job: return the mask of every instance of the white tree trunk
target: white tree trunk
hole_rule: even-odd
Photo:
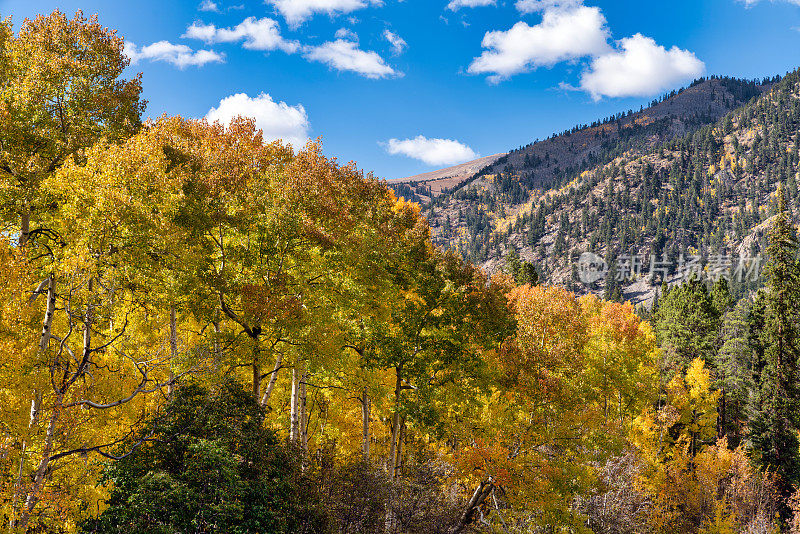
[[[369,462],[370,446],[370,420],[371,402],[368,393],[368,389],[365,385],[363,392],[362,401],[362,448],[364,460],[365,462]]]
[[[51,274],[48,279],[47,299],[42,331],[40,338],[39,347],[40,352],[44,352],[47,348],[51,337],[52,325],[54,317],[56,301],[54,275]]]
[[[300,383],[299,402],[300,445],[303,452],[304,462],[308,451],[308,426],[307,403],[307,388],[306,384],[309,377],[309,372],[304,372],[301,377]]]
[[[25,504],[18,520],[14,527],[21,532],[25,532],[33,510],[39,500],[48,470],[56,428],[60,412],[60,408],[63,401],[63,393],[58,393],[54,399],[53,410],[49,420],[42,451],[40,461],[32,476],[33,481],[25,495]]]
[[[297,443],[299,426],[298,411],[299,389],[298,379],[300,374],[295,366],[292,370],[292,378],[290,407],[290,427],[289,440],[293,444]]]
[[[387,465],[388,472],[391,479],[394,479],[396,470],[397,448],[400,425],[400,398],[402,390],[402,384],[400,370],[396,370],[396,376],[395,399],[394,413],[392,423],[392,432],[389,455]]]
[[[278,372],[282,365],[282,360],[283,356],[282,353],[278,353],[276,357],[275,367],[272,372],[266,389],[260,403],[262,407],[266,407],[268,403],[272,393],[277,380]]]

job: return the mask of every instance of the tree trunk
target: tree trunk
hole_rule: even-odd
[[[33,398],[31,402],[31,406],[29,418],[29,428],[31,428],[37,424],[41,407],[42,397],[41,392],[34,388]]]
[[[401,377],[402,369],[396,366],[395,404],[392,425],[392,434],[387,467],[390,479],[394,480],[396,474],[397,464],[397,455],[400,432],[401,421],[400,414],[400,404],[402,389],[402,381]],[[390,496],[387,506],[384,529],[385,534],[392,534],[396,531],[397,525],[397,518],[394,509],[394,498]]]
[[[400,425],[400,398],[402,390],[401,371],[398,367],[396,370],[395,405],[392,427],[392,434],[387,468],[391,479],[394,479],[396,468],[396,457],[397,447]]]
[[[405,417],[403,417],[400,422],[400,429],[397,444],[397,457],[395,463],[395,473],[399,472],[402,473],[402,464],[403,444],[405,437],[406,430],[405,421]]]
[[[719,410],[719,416],[717,420],[718,424],[718,429],[717,434],[718,440],[725,436],[725,429],[727,425],[726,395],[725,388],[721,389],[721,394],[719,402],[720,405]]]
[[[83,347],[83,355],[89,355],[91,350],[91,327],[93,320],[93,306],[91,302],[91,297],[93,289],[93,278],[89,278],[88,285],[89,301],[87,304],[86,312],[84,318]],[[79,369],[75,372],[81,372],[85,369]]]
[[[254,344],[253,351],[252,374],[252,385],[253,395],[255,399],[259,399],[261,395],[261,371],[259,357],[260,347],[258,338],[257,336],[252,339]]]
[[[221,349],[219,340],[219,336],[221,332],[219,320],[215,320],[212,324],[213,324],[214,330],[215,335],[213,344],[214,356],[214,366],[216,370],[219,370],[221,358]]]
[[[48,279],[47,299],[42,331],[39,344],[39,351],[44,352],[47,348],[51,337],[52,325],[54,317],[56,301],[54,276],[52,273]]]
[[[173,366],[177,358],[178,351],[177,338],[177,322],[175,305],[172,305],[170,309],[170,352],[171,356],[170,363],[170,380],[168,386],[168,396],[172,396],[174,389],[174,376]]]
[[[53,408],[53,412],[49,420],[43,448],[41,454],[41,459],[37,467],[32,476],[33,481],[25,496],[25,504],[19,519],[14,527],[22,532],[26,531],[33,510],[39,500],[41,491],[43,487],[48,470],[52,450],[56,427],[58,420],[63,399],[63,393],[59,392],[54,399]]]
[[[305,466],[305,460],[308,450],[308,427],[307,404],[307,389],[306,384],[309,377],[309,372],[304,372],[301,377],[300,383],[299,400],[299,407],[300,443],[303,454],[304,464]]]
[[[30,231],[30,221],[31,215],[29,210],[25,208],[25,212],[22,214],[21,219],[20,234],[18,240],[19,247],[22,248],[26,246],[29,239]]]
[[[298,381],[299,373],[296,365],[292,370],[292,381],[290,405],[291,406],[290,413],[290,430],[289,439],[292,444],[296,444],[298,440],[299,421],[298,416],[299,386]]]
[[[51,336],[52,325],[55,309],[55,288],[54,277],[52,273],[48,278],[48,283],[46,307],[42,330],[39,342],[39,352],[43,353],[48,347]],[[27,442],[23,440],[21,448],[19,471],[11,506],[12,518],[9,523],[9,532],[12,532],[22,519],[23,515],[17,522],[13,517],[16,513],[17,505],[20,497],[23,492],[23,479],[25,456],[27,449]],[[42,393],[34,388],[29,417],[29,430],[38,424],[41,409]],[[28,237],[29,229],[26,225],[29,221],[29,215],[23,218],[23,227],[20,237],[20,247],[25,246]],[[25,501],[29,500],[26,495]],[[26,524],[29,519],[25,519]]]
[[[449,534],[460,534],[472,521],[476,512],[493,490],[494,485],[491,477],[480,484],[469,501],[457,524],[450,529]]]
[[[276,357],[275,367],[272,372],[266,389],[260,403],[262,407],[266,407],[268,403],[277,380],[278,373],[281,367],[283,357],[282,353],[278,353]]]
[[[362,447],[364,459],[365,462],[369,462],[370,434],[370,420],[371,402],[368,393],[368,389],[365,385],[363,392],[362,401]]]

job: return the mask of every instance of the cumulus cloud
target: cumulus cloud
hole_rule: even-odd
[[[341,28],[335,32],[335,37],[338,39],[346,39],[351,40],[356,42],[359,40],[357,34],[351,30],[347,28]]]
[[[354,72],[368,78],[376,79],[399,75],[396,71],[384,61],[380,55],[372,51],[365,51],[360,49],[358,43],[350,40],[338,39],[315,46],[307,46],[304,51],[304,57],[309,60],[323,63],[336,70]]]
[[[198,9],[205,12],[219,12],[219,7],[217,3],[211,0],[204,0],[200,5]]]
[[[134,42],[126,41],[124,45],[124,54],[130,58],[132,65],[142,60],[161,61],[172,64],[182,69],[188,66],[202,66],[208,63],[224,62],[224,55],[211,50],[202,50],[194,51],[186,45],[174,44],[167,41],[160,41],[139,49]]]
[[[452,11],[456,11],[462,7],[469,8],[488,6],[496,4],[496,0],[451,0],[446,8]]]
[[[401,54],[407,46],[406,41],[398,35],[391,31],[387,29],[384,32],[383,37],[389,42],[392,47],[395,54]]]
[[[549,9],[544,12],[542,23],[531,27],[522,20],[506,31],[492,31],[485,34],[481,45],[486,50],[469,65],[468,72],[474,74],[490,74],[489,82],[496,83],[513,75],[542,66],[552,66],[560,62],[601,54],[609,49],[607,41],[610,35],[606,24],[606,20],[599,8],[595,7],[580,6],[573,9]]]
[[[400,140],[393,138],[388,141],[385,146],[388,153],[394,155],[402,155],[419,160],[429,165],[454,165],[478,158],[478,154],[468,146],[458,141],[450,139],[427,138],[419,134],[416,138]]]
[[[294,27],[298,26],[317,13],[326,13],[331,16],[342,13],[347,13],[364,8],[371,4],[380,4],[382,0],[265,0],[270,4],[274,6],[284,17],[289,25]]]
[[[291,106],[283,102],[275,102],[270,95],[262,92],[257,96],[252,98],[244,93],[235,94],[222,99],[217,107],[213,108],[207,113],[206,118],[209,122],[217,121],[227,126],[236,116],[250,117],[254,119],[257,127],[263,131],[264,140],[268,142],[279,139],[297,146],[305,143],[309,137],[310,126],[306,111],[302,105]]]
[[[638,34],[620,41],[617,49],[594,58],[588,70],[582,74],[580,87],[591,94],[596,101],[604,96],[612,97],[647,96],[660,92],[679,83],[698,77],[705,70],[705,65],[692,52],[673,47],[669,51],[650,38]]]
[[[285,40],[281,35],[277,21],[267,18],[256,19],[255,17],[249,17],[233,28],[218,28],[212,24],[204,24],[197,22],[188,27],[183,37],[202,40],[208,44],[217,43],[226,43],[244,41],[243,47],[252,50],[262,50],[266,51],[279,49],[292,54],[300,48],[297,42]]]
[[[566,9],[575,8],[583,4],[583,0],[518,0],[515,4],[516,9],[524,14],[545,11],[551,9]]]

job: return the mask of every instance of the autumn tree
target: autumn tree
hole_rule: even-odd
[[[779,503],[773,477],[760,471],[750,461],[742,447],[731,449],[725,438],[717,439],[717,408],[721,391],[713,389],[712,375],[702,360],[697,359],[690,363],[685,373],[673,377],[667,385],[658,405],[646,409],[637,419],[632,438],[638,460],[639,468],[632,482],[633,488],[645,495],[649,503],[647,513],[647,530],[654,532],[698,532],[705,533],[761,531],[776,531],[775,515]]]
[[[47,291],[47,318],[35,354],[27,363],[29,388],[36,393],[29,434],[23,441],[19,457],[19,478],[15,488],[14,525],[24,528],[53,484],[61,484],[52,473],[69,473],[78,476],[81,470],[56,469],[82,455],[93,454],[87,470],[96,469],[95,456],[117,458],[115,447],[153,406],[149,393],[166,392],[178,374],[204,365],[210,355],[196,338],[185,341],[199,350],[186,352],[184,365],[179,364],[165,332],[168,312],[164,299],[156,297],[165,285],[152,282],[165,276],[157,260],[170,254],[162,236],[169,231],[181,185],[164,172],[168,162],[161,147],[149,132],[142,132],[122,145],[99,144],[87,150],[81,164],[71,161],[42,182],[52,208],[39,219],[60,241],[47,255],[49,276],[37,291]],[[60,281],[56,292],[54,279]]]
[[[31,221],[47,206],[40,197],[42,181],[50,176],[70,158],[81,158],[81,152],[100,139],[119,141],[129,137],[139,126],[144,104],[140,99],[141,87],[140,76],[126,81],[120,77],[130,62],[123,52],[123,40],[112,31],[102,27],[95,16],[87,20],[79,10],[71,20],[57,10],[51,14],[24,21],[17,35],[13,34],[10,18],[0,25],[0,64],[3,70],[0,85],[0,207],[5,221],[11,221],[21,243],[26,243],[32,234]]]
[[[636,415],[655,397],[657,353],[652,332],[647,324],[639,321],[630,305],[603,302],[593,297],[578,298],[561,288],[521,286],[508,295],[517,323],[516,334],[508,338],[491,362],[497,366],[496,384],[483,396],[477,422],[462,437],[464,449],[458,456],[465,476],[480,489],[475,509],[484,506],[494,522],[519,528],[576,526],[583,522],[573,509],[573,498],[592,487],[595,473],[588,460],[622,451]]]
[[[481,378],[483,363],[480,350],[490,348],[501,340],[509,325],[505,307],[505,299],[497,286],[490,284],[483,272],[449,252],[444,253],[425,246],[396,272],[397,299],[392,303],[391,317],[378,335],[377,348],[367,365],[394,371],[393,413],[391,425],[392,435],[387,463],[388,472],[393,475],[397,466],[404,417],[411,415],[421,423],[434,424],[442,412],[434,409],[449,385],[456,384],[459,389],[467,391]],[[411,390],[413,394],[404,403],[404,392]]]
[[[140,125],[139,117],[144,105],[139,98],[141,90],[139,79],[123,80],[119,77],[129,62],[123,53],[122,39],[98,24],[96,18],[86,20],[79,11],[71,21],[58,11],[50,15],[24,21],[18,35],[13,34],[10,18],[2,23],[0,52],[3,77],[0,83],[0,204],[5,230],[16,236],[29,261],[31,306],[39,295],[44,299],[40,333],[31,334],[28,343],[38,350],[25,365],[30,369],[26,389],[13,391],[16,397],[26,397],[31,406],[27,432],[18,435],[19,476],[14,487],[11,509],[11,524],[24,528],[41,495],[46,479],[52,471],[50,463],[55,442],[69,448],[70,443],[61,437],[58,428],[67,428],[72,423],[59,419],[62,404],[71,402],[65,391],[81,382],[87,371],[88,355],[103,349],[103,342],[96,344],[91,331],[101,305],[76,297],[75,278],[60,280],[60,250],[68,245],[61,232],[65,221],[50,217],[52,192],[46,182],[52,181],[65,165],[82,164],[89,146],[101,139],[117,142],[129,137]],[[78,351],[67,338],[76,336],[81,327],[84,331],[83,347]],[[65,309],[59,326],[56,318],[59,300],[74,305]],[[77,261],[67,270],[76,275],[82,268]],[[91,281],[89,293],[99,289],[98,283]],[[33,458],[26,464],[26,455],[29,451]],[[48,373],[59,378],[47,381]],[[28,483],[29,466],[33,470]]]

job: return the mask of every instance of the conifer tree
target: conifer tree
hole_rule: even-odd
[[[727,278],[721,277],[712,285],[711,294],[712,303],[721,317],[735,306],[736,301],[732,296]]]
[[[785,497],[792,492],[792,485],[800,481],[800,457],[798,453],[797,431],[800,426],[798,414],[798,357],[800,345],[800,330],[797,325],[800,314],[800,278],[796,256],[798,246],[796,230],[793,225],[783,188],[778,188],[778,210],[769,232],[768,259],[765,268],[767,283],[763,298],[763,322],[758,320],[757,313],[751,318],[752,338],[756,355],[764,354],[753,368],[757,374],[750,407],[749,442],[754,457],[759,463],[779,475],[779,486]]]
[[[720,315],[704,282],[694,276],[684,284],[671,290],[662,296],[658,309],[654,316],[654,329],[658,340],[664,351],[666,359],[665,366],[675,370],[679,370],[698,357],[702,359],[713,369],[717,349]]]
[[[748,320],[751,316],[752,304],[748,299],[742,299],[722,318],[720,330],[720,348],[716,358],[717,369],[716,376],[717,386],[722,392],[720,399],[718,429],[719,437],[726,437],[732,447],[738,446],[747,430],[747,403],[753,383],[753,353],[748,340],[749,324]]]

